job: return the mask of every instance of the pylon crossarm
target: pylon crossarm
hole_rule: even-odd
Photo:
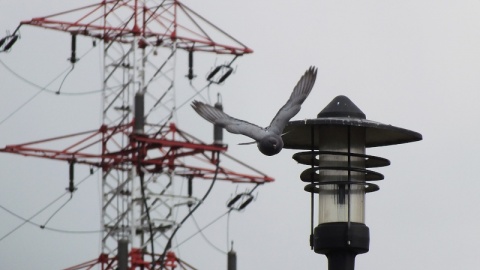
[[[59,31],[67,32],[99,39],[109,42],[113,40],[122,43],[131,43],[135,37],[141,37],[138,44],[142,47],[147,46],[174,47],[190,51],[196,51],[211,52],[219,54],[225,54],[240,55],[252,53],[251,49],[179,1],[164,1],[159,5],[148,5],[144,3],[140,4],[136,1],[130,0],[123,1],[113,0],[111,1],[103,1],[99,3],[29,20],[22,21],[19,26],[28,25]],[[123,21],[119,19],[123,13],[134,14]]]
[[[174,125],[170,125],[168,129],[159,133],[148,135],[142,135],[132,134],[132,123],[118,126],[110,127],[103,125],[97,130],[82,132],[41,140],[19,144],[9,145],[1,149],[0,152],[30,156],[55,160],[68,161],[75,160],[75,164],[82,164],[109,169],[116,169],[128,172],[133,166],[139,166],[151,173],[158,173],[169,171],[181,176],[194,176],[198,178],[213,179],[215,160],[212,159],[214,152],[225,152],[228,148],[224,145],[217,145],[207,144],[180,130]],[[272,178],[235,159],[232,160],[253,172],[249,174],[238,173],[222,165],[218,179],[239,183],[259,183],[272,182]],[[60,149],[49,148],[49,143],[55,143],[69,141],[68,147]],[[122,147],[116,141],[123,137],[128,137],[129,143]],[[185,158],[194,158],[199,165],[193,165],[181,160]]]

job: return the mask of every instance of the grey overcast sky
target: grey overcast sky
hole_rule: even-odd
[[[416,131],[423,135],[423,142],[369,149],[366,153],[388,158],[392,165],[377,170],[385,175],[378,192],[367,195],[366,222],[371,234],[370,252],[356,257],[356,269],[479,269],[480,186],[478,173],[480,120],[480,1],[416,0],[392,1],[350,0],[242,1],[185,0],[184,3],[254,50],[253,54],[241,57],[236,63],[236,71],[223,86],[210,89],[211,96],[221,91],[225,110],[230,115],[266,126],[288,97],[299,77],[311,65],[318,66],[318,77],[314,89],[295,119],[312,118],[337,95],[347,95],[372,120]],[[308,244],[309,228],[309,196],[298,177],[304,167],[290,158],[295,151],[285,150],[273,157],[262,156],[254,146],[238,146],[249,139],[238,135],[224,134],[230,153],[275,178],[276,182],[259,187],[256,200],[244,212],[231,214],[228,235],[238,255],[238,269],[327,269],[326,257],[311,252]],[[0,146],[98,128],[100,124],[101,98],[99,94],[80,96],[58,96],[42,92],[0,126]],[[26,224],[0,241],[0,269],[62,269],[97,257],[100,252],[100,234],[67,234],[48,231]],[[0,154],[0,205],[24,217],[29,217],[63,193],[67,185],[68,166],[62,162]],[[21,29],[21,37],[10,53],[0,53],[0,60],[13,70],[39,85],[47,85],[55,76],[69,67],[70,37],[66,34],[26,26]],[[99,176],[95,175],[82,184],[69,203],[47,225],[66,230],[98,230],[100,226],[100,203]],[[15,29],[20,21],[86,5],[96,1],[47,1],[0,0],[0,36]],[[0,120],[5,118],[39,90],[14,77],[4,66],[0,66]],[[72,92],[96,90],[101,87],[101,50],[97,48],[89,53],[66,81],[63,90]],[[182,258],[199,269],[226,269],[225,255],[212,248],[200,235],[176,250]],[[225,203],[236,189],[243,191],[251,187],[220,183],[195,217],[201,227],[226,211]],[[177,124],[205,141],[211,140],[211,126],[197,116],[188,105],[178,111]],[[227,248],[227,219],[223,218],[203,232],[210,241],[224,252]],[[0,209],[0,238],[23,222]],[[179,81],[185,81],[187,63],[185,54],[179,54],[177,61]],[[68,198],[64,197],[47,212],[32,220],[41,225]],[[208,63],[199,63],[197,83],[201,86],[204,75],[216,60],[213,56]],[[196,230],[191,222],[177,235],[180,242]],[[89,51],[91,44],[89,39],[79,40],[78,54]],[[76,171],[79,180],[88,174],[88,167]]]

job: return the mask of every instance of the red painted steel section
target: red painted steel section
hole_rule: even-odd
[[[89,36],[107,41],[113,41],[125,43],[130,43],[135,36],[141,36],[146,40],[140,41],[142,46],[152,45],[170,47],[174,41],[177,48],[193,51],[202,51],[223,54],[241,55],[252,53],[252,50],[189,8],[179,1],[165,1],[162,5],[149,7],[145,6],[140,7],[137,0],[128,0],[124,1],[112,0],[110,1],[103,1],[99,3],[66,11],[43,17],[39,17],[28,20],[22,21],[20,25],[31,25],[60,31],[77,33],[79,35]],[[108,17],[125,10],[129,12],[133,12],[133,16],[121,23],[121,27],[112,26],[104,23]],[[212,39],[216,34],[233,44],[224,44],[227,42]],[[61,20],[62,15],[75,18],[73,22]],[[179,22],[179,15],[180,11],[185,15],[184,22]],[[210,32],[202,28],[208,27]]]
[[[133,168],[142,169],[152,173],[170,172],[175,170],[175,175],[209,180],[214,178],[217,161],[214,157],[216,152],[224,153],[222,157],[230,157],[226,154],[227,146],[206,144],[182,131],[172,124],[153,134],[138,135],[133,132],[133,123],[110,126],[103,125],[97,130],[88,131],[20,144],[9,145],[1,149],[0,152],[71,162],[99,167],[106,171],[111,169],[127,171]],[[146,46],[173,47],[190,51],[201,51],[219,54],[229,54],[237,56],[252,53],[252,50],[177,0],[163,1],[161,5],[152,7],[140,4],[138,0],[104,0],[99,3],[21,22],[21,25],[29,25],[92,37],[108,42],[132,43],[137,38],[141,48]],[[254,183],[261,184],[274,181],[274,179],[235,159],[229,158],[236,164],[251,172],[242,174],[221,165],[216,179],[240,183]],[[117,258],[102,253],[98,258],[66,269],[67,270],[92,269],[98,265],[103,270],[112,270],[117,268]],[[142,254],[142,250],[133,248],[129,254],[129,269],[151,269],[152,263],[146,260],[151,254]],[[165,257],[164,267],[168,270],[175,269],[179,266],[183,269],[194,269],[181,260],[172,252],[168,252]],[[122,21],[117,21],[127,12],[134,15]],[[53,149],[52,144],[59,145],[59,141],[66,147]],[[114,23],[109,22],[109,18],[116,18]],[[121,140],[129,142],[123,147]]]
[[[96,266],[100,266],[102,270],[116,270],[118,261],[116,257],[110,257],[106,254],[102,254],[96,259],[92,260],[64,269],[65,270],[87,270],[92,269]],[[136,248],[132,248],[129,254],[129,270],[134,270],[138,269],[147,270],[151,270],[152,265],[150,261],[145,260],[144,257],[147,257],[152,254],[142,254],[141,249]],[[165,262],[162,269],[169,270],[177,269],[180,265],[182,267],[179,269],[195,269],[177,257],[174,252],[168,251],[165,257]],[[158,262],[155,267],[159,266]]]
[[[139,166],[151,173],[157,173],[175,170],[178,176],[193,176],[197,178],[210,179],[214,178],[216,160],[213,159],[213,152],[223,152],[227,151],[227,146],[207,144],[188,136],[172,123],[164,131],[153,134],[137,135],[132,133],[133,123],[125,125],[110,127],[102,126],[97,130],[83,132],[37,141],[20,144],[8,145],[0,150],[2,152],[49,159],[67,161],[75,160],[76,164],[85,164],[106,169],[127,170],[134,166]],[[270,182],[275,179],[257,172],[253,174],[239,173],[222,166],[216,179],[240,183],[261,183]],[[116,136],[129,137],[129,142],[125,148],[108,149],[108,144],[114,144]],[[67,140],[75,140],[63,149],[51,149],[47,147],[49,143]],[[203,165],[195,165],[185,162],[179,158],[194,157]],[[99,145],[103,145],[101,154],[96,152]]]

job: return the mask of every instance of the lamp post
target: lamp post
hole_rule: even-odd
[[[369,170],[369,168],[387,166],[391,163],[386,159],[365,154],[365,148],[391,145],[418,141],[422,139],[422,135],[413,131],[368,120],[365,115],[351,100],[344,96],[337,96],[318,114],[317,118],[299,121],[290,121],[283,136],[284,148],[308,150],[293,155],[293,160],[311,167],[301,173],[300,179],[307,183],[304,189],[311,194],[311,206],[312,226],[310,244],[314,251],[328,257],[328,270],[354,270],[355,255],[369,252],[369,229],[365,224],[365,194],[380,189],[377,185],[367,181],[383,180],[383,174]],[[318,196],[318,224],[313,231],[314,203],[314,196]]]

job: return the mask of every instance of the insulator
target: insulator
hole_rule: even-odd
[[[144,114],[144,92],[140,91],[136,93],[135,98],[134,122],[134,133],[137,134],[144,134],[145,117]]]
[[[193,176],[189,177],[188,178],[188,197],[192,197],[193,193]]]
[[[70,193],[73,193],[76,189],[75,185],[74,184],[74,168],[75,160],[71,160],[73,161],[69,161],[69,185],[67,189]]]
[[[214,124],[214,135],[213,133],[214,139],[214,144],[218,144],[219,145],[223,144],[223,129],[220,125],[216,124]],[[217,103],[214,104],[214,107],[221,111],[223,111],[223,106],[221,102],[220,96],[219,94]]]
[[[78,59],[76,57],[76,33],[71,33],[71,57],[69,59],[72,64],[74,64],[76,63]]]
[[[227,254],[227,270],[237,270],[237,258],[236,253],[233,249],[233,246],[232,248]]]
[[[69,162],[69,180],[72,181],[73,181],[74,177],[74,161],[70,161],[72,162]]]
[[[7,37],[0,39],[0,46],[1,48],[6,41]]]
[[[223,66],[218,66],[207,76],[207,80],[209,81],[219,72],[222,67]]]
[[[120,270],[128,270],[128,264],[129,254],[128,245],[129,243],[127,239],[122,239],[118,240],[117,258],[118,262],[117,269]]]
[[[228,208],[230,208],[241,198],[243,194],[237,194],[227,205]]]
[[[242,203],[238,209],[239,210],[241,210],[245,208],[249,204],[253,201],[254,197],[252,196],[250,197],[246,200],[246,201]]]
[[[192,198],[193,194],[193,175],[189,175],[187,179],[187,189],[188,197],[191,198]],[[192,207],[194,203],[192,200],[190,200],[186,203],[188,207]]]
[[[4,50],[4,51],[8,51],[14,44],[17,40],[18,39],[18,35],[14,35],[10,41],[5,45]]]
[[[188,68],[189,66],[187,78],[190,80],[194,79],[196,77],[193,72],[193,50],[190,50],[189,53],[189,59]]]
[[[231,67],[219,80],[218,83],[222,83],[232,74],[233,70]]]
[[[254,197],[249,193],[240,193],[242,194],[238,194],[232,199],[228,202],[227,207],[235,210],[239,211],[245,208],[249,204],[253,201]],[[249,197],[241,203],[240,206],[236,207],[235,206],[235,205],[240,199],[244,197]]]

